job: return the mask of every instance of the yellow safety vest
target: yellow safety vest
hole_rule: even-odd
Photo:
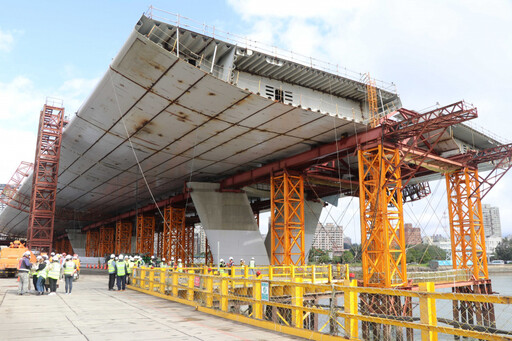
[[[118,261],[120,262],[116,262],[117,274],[117,276],[125,276],[126,274],[125,268],[126,264],[124,261]]]
[[[74,273],[75,267],[75,263],[71,260],[65,262],[64,274],[67,275],[72,275]]]
[[[60,263],[58,262],[54,262],[50,264],[50,265],[48,273],[48,277],[52,279],[59,279],[60,275]]]

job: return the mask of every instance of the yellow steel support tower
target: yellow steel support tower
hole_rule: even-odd
[[[474,169],[465,168],[460,170],[445,174],[447,191],[451,236],[452,259],[453,269],[469,269],[476,279],[488,279],[487,258],[485,244],[485,237],[480,196],[478,171]]]
[[[281,175],[272,175],[271,180],[271,265],[305,265],[304,201],[304,181],[302,175],[291,175],[285,170]]]
[[[154,244],[155,222],[155,216],[149,216],[139,215],[137,218],[137,224],[136,247],[136,253],[147,253],[153,256],[154,250]]]
[[[116,224],[115,247],[115,254],[127,253],[131,253],[132,229],[132,223],[124,221],[118,221]]]
[[[377,91],[376,90],[375,81],[371,78],[369,73],[367,73],[364,80],[365,80],[367,91],[367,99],[369,110],[369,116],[370,126],[373,128],[379,124],[378,109]]]
[[[359,173],[362,252],[363,281],[365,286],[384,287],[401,286],[407,284],[406,267],[406,260],[403,218],[403,208],[401,174],[399,164],[399,153],[397,149],[384,147],[382,144],[370,149],[358,151]]]
[[[169,206],[165,208],[164,215],[165,222],[164,220],[163,243],[163,256],[167,259],[174,257],[176,261],[181,256],[179,251],[181,242],[181,235],[185,227],[185,208],[177,208]]]

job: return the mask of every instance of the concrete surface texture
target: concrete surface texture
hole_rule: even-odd
[[[56,295],[37,296],[32,294],[20,296],[16,294],[17,286],[16,278],[0,278],[0,340],[9,340],[154,340],[301,340],[301,339],[216,317],[196,311],[191,307],[130,290],[120,292],[107,290],[108,276],[83,273],[79,280],[74,283],[72,295],[64,295],[64,284],[62,280]]]

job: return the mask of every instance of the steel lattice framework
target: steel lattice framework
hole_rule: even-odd
[[[169,260],[172,256],[176,260],[181,257],[182,253],[179,251],[183,248],[182,244],[182,236],[180,236],[184,233],[185,225],[185,208],[178,208],[169,206],[165,208],[164,215],[163,250],[163,256]]]
[[[0,194],[0,200],[7,205],[24,212],[29,212],[30,202],[30,198],[18,192],[18,188],[19,189],[24,179],[29,176],[33,169],[33,164],[28,162],[22,161],[13,175]]]
[[[154,245],[155,223],[155,216],[149,216],[139,215],[137,218],[137,225],[136,248],[136,252],[142,254],[148,254],[153,255],[154,251]]]
[[[99,256],[99,239],[100,237],[99,230],[88,230],[86,236],[86,256],[89,257],[94,257]]]
[[[104,226],[100,228],[99,235],[99,252],[98,257],[102,257],[113,252],[114,250],[114,244],[115,240],[114,235],[115,235],[115,231],[114,227],[106,227]]]
[[[64,236],[54,242],[54,250],[58,251],[60,253],[73,254],[74,252],[73,248],[69,239],[65,234]]]
[[[118,221],[116,224],[115,247],[115,254],[127,253],[131,253],[132,230],[133,226],[131,222],[125,221]]]
[[[272,175],[271,180],[271,265],[305,265],[304,202],[304,181],[302,175],[290,175],[286,170],[279,175]]]
[[[207,238],[205,238],[205,264],[210,265],[214,264],[213,263],[213,257],[209,243]]]
[[[400,162],[398,149],[386,148],[382,144],[374,148],[358,151],[361,225],[362,250],[363,276],[364,286],[384,287],[401,286],[407,284],[405,243],[404,234],[402,188],[400,168],[396,167]]]
[[[44,105],[40,118],[34,167],[32,191],[30,205],[29,222],[27,236],[27,244],[30,249],[38,249],[50,252],[52,247],[54,223],[56,194],[58,178],[59,162],[61,148],[62,134],[64,123],[64,108]]]
[[[182,247],[180,248],[181,252],[181,258],[184,264],[188,265],[192,265],[194,262],[194,225],[190,225],[184,227],[182,235],[182,244],[181,242]]]
[[[445,174],[446,182],[451,233],[452,260],[454,269],[469,269],[476,279],[488,279],[488,274],[487,261],[485,243],[485,233],[483,223],[479,184],[478,171],[467,168],[463,168],[465,169]]]

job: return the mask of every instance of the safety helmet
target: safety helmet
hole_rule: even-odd
[[[154,254],[152,257],[151,255],[151,259],[155,259],[155,258]]]
[[[43,255],[43,257],[46,261],[47,260],[49,259],[48,255],[44,254],[46,255]]]
[[[178,262],[182,262],[182,260],[180,259],[178,259]]]
[[[134,261],[134,257],[130,257],[129,259],[130,261]]]
[[[233,260],[233,257],[229,257],[229,260]]]
[[[39,260],[43,259],[43,257],[39,255],[39,256],[36,257],[37,260]]]
[[[222,259],[220,259],[220,263],[223,263],[225,261]]]
[[[252,257],[251,260],[254,260],[256,258]]]
[[[55,254],[55,252],[51,252],[51,256],[54,256]]]
[[[240,261],[244,261],[243,257],[242,259],[241,257]]]
[[[174,260],[174,257],[171,257],[171,260]]]
[[[73,259],[78,259],[78,257],[79,256],[75,255],[74,254]]]
[[[71,255],[67,255],[65,258],[68,260],[72,259],[72,256]]]
[[[162,258],[162,261],[166,261],[166,259],[164,258]]]
[[[125,257],[121,254],[120,256],[119,254],[119,260],[123,260],[124,258]]]
[[[111,259],[115,258],[115,256],[116,255],[112,254],[110,256]]]
[[[22,255],[26,256],[30,256],[30,251],[27,251]]]
[[[57,257],[53,257],[52,260],[54,262],[58,262],[59,260],[59,258]]]
[[[117,257],[115,257],[116,262],[118,260],[120,259]]]

